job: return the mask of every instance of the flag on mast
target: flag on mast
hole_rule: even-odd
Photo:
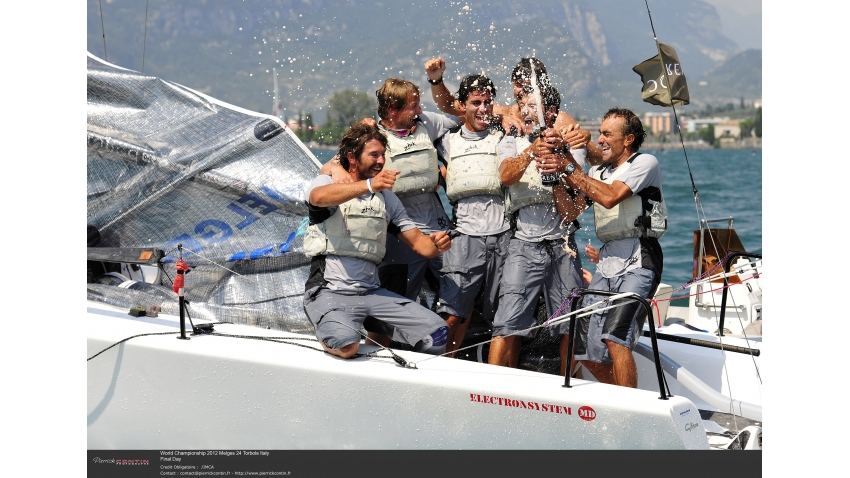
[[[641,93],[643,101],[656,105],[667,107],[674,106],[680,106],[689,104],[689,93],[685,77],[679,60],[674,48],[661,42],[656,42],[660,53],[632,68],[640,76],[643,83]],[[671,104],[671,90],[673,103]],[[667,87],[672,84],[672,88]]]

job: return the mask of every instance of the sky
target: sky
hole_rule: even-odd
[[[702,0],[715,7],[720,17],[724,35],[737,43],[742,50],[751,49],[762,49],[762,0]]]

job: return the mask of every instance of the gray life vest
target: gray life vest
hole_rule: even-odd
[[[656,200],[644,196],[640,192],[631,196],[610,209],[605,208],[598,203],[594,203],[594,215],[596,234],[599,240],[603,243],[621,239],[640,237],[661,238],[667,231],[667,210],[660,189]],[[602,172],[608,169],[609,163],[605,163],[591,170],[591,178],[610,184],[630,168],[634,160],[641,153],[635,153],[631,158],[617,168],[609,178],[601,179]]]
[[[303,248],[306,256],[333,255],[359,258],[379,264],[385,255],[388,223],[385,199],[381,193],[375,193],[364,198],[360,197],[352,199],[338,206],[336,212],[320,223],[308,226],[304,237]]]
[[[532,160],[526,168],[520,180],[507,188],[506,201],[506,214],[511,214],[526,206],[537,204],[554,204],[554,196],[551,187],[543,186],[541,176],[537,169],[535,160]],[[518,155],[527,149],[531,144],[527,136],[520,136],[516,138],[516,149]]]
[[[416,122],[414,133],[404,137],[400,137],[383,127],[381,129],[388,141],[389,147],[385,155],[385,162],[384,169],[401,171],[392,188],[392,192],[399,197],[404,197],[429,192],[434,192],[438,184],[439,170],[438,155],[427,130],[421,122]]]
[[[497,148],[502,135],[491,133],[481,140],[470,141],[462,138],[462,130],[449,135],[450,147],[450,156],[448,163],[446,180],[447,186],[447,195],[450,201],[454,202],[460,199],[480,195],[503,195],[504,191],[498,168],[498,155]]]

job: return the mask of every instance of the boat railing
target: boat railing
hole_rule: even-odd
[[[662,369],[655,328],[652,318],[652,309],[650,304],[645,298],[641,297],[636,294],[632,294],[624,297],[619,293],[607,291],[584,289],[576,292],[576,297],[572,299],[570,314],[574,317],[570,320],[569,331],[569,337],[567,355],[565,361],[571,365],[574,357],[574,346],[577,317],[575,313],[581,298],[587,295],[593,295],[609,297],[618,296],[618,300],[629,301],[637,301],[646,310],[650,331],[650,336],[659,386],[660,396],[660,400],[666,400],[673,395],[669,393],[669,389],[666,385]],[[564,388],[571,388],[570,381],[571,377],[571,373],[565,373],[565,379]]]
[[[737,257],[747,257],[751,259],[762,259],[762,255],[760,254],[737,251],[730,251],[726,262],[724,265],[724,284],[721,301],[718,334],[719,336],[723,336],[724,326],[725,322],[726,306],[729,286],[728,279],[728,274],[732,265]]]

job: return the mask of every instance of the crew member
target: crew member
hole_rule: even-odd
[[[385,169],[401,171],[392,191],[401,201],[411,221],[425,234],[448,230],[450,223],[437,192],[442,168],[438,160],[438,146],[442,150],[442,139],[448,131],[461,125],[460,118],[422,111],[420,104],[420,91],[415,84],[403,79],[388,78],[376,92],[378,103],[379,129],[388,139]],[[429,269],[435,280],[439,277],[442,261],[440,256],[428,259],[417,254],[401,241],[392,236],[387,239],[387,254],[380,268],[380,277],[382,285],[412,300],[417,299],[426,273]],[[337,176],[336,170],[341,169],[330,162],[321,170]]]
[[[571,187],[579,190],[593,201],[596,235],[603,244],[598,253],[598,264],[589,289],[602,290],[620,293],[633,292],[644,298],[653,298],[661,279],[663,258],[659,240],[667,230],[667,215],[662,193],[662,178],[658,161],[653,155],[638,152],[646,134],[639,118],[629,109],[612,108],[604,116],[598,141],[604,161],[601,165],[591,168],[589,174],[584,174],[577,163],[567,170],[565,180]],[[621,301],[624,305],[577,320],[576,358],[601,382],[637,388],[637,369],[632,352],[642,331],[646,316],[644,308],[636,301]],[[587,296],[583,302],[585,306],[599,300],[599,296]],[[562,362],[566,361],[566,343],[561,343]]]
[[[352,127],[341,139],[339,150],[340,165],[350,173],[352,183],[333,183],[330,176],[321,174],[312,182],[306,193],[309,210],[310,224],[304,237],[304,252],[312,259],[310,276],[305,286],[304,305],[306,314],[316,329],[316,336],[329,353],[345,358],[353,356],[357,352],[366,317],[374,317],[389,327],[391,339],[413,346],[413,350],[436,354],[444,353],[448,328],[440,316],[412,301],[379,286],[378,265],[384,259],[388,237],[396,237],[415,253],[429,259],[451,248],[450,237],[443,231],[423,234],[410,219],[400,201],[391,190],[398,182],[399,171],[385,169],[385,153],[388,143],[387,137],[377,127],[360,123]]]
[[[483,303],[482,312],[484,319],[492,322],[498,304],[498,287],[510,237],[510,224],[505,217],[504,191],[498,167],[498,146],[503,134],[491,128],[493,101],[497,90],[490,79],[479,74],[463,77],[457,93],[464,124],[458,131],[450,133],[446,146],[446,192],[454,211],[452,248],[443,254],[443,265],[437,311],[445,318],[449,328],[447,351],[453,353],[461,345],[469,325],[476,296],[483,288]]]
[[[522,338],[530,334],[530,329],[536,324],[534,312],[542,290],[548,314],[552,315],[559,309],[573,289],[582,286],[581,261],[577,254],[574,233],[578,226],[575,220],[582,210],[561,182],[551,186],[543,186],[540,173],[560,175],[570,163],[566,158],[568,145],[552,126],[557,115],[561,97],[554,87],[546,86],[541,89],[545,119],[548,126],[543,135],[532,142],[527,136],[505,136],[499,146],[500,165],[499,170],[503,184],[508,187],[507,214],[515,219],[516,228],[510,243],[500,285],[499,302],[493,325],[493,336],[488,359],[489,364],[517,367]],[[525,133],[530,134],[538,120],[537,105],[530,95],[521,98],[523,117],[527,122]],[[577,161],[584,161],[577,151]]]

